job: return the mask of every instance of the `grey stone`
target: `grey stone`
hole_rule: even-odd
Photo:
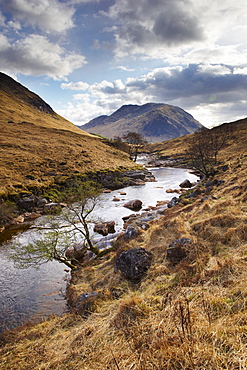
[[[179,186],[182,188],[191,188],[192,187],[192,183],[187,179],[183,181]]]
[[[127,251],[122,252],[116,260],[115,265],[115,272],[120,271],[127,280],[128,278],[131,282],[136,283],[140,282],[142,278],[146,275],[149,268],[150,268],[153,256],[150,252],[143,248],[134,248]]]
[[[140,234],[140,232],[137,227],[135,227],[131,225],[128,225],[124,235],[124,238],[128,240],[134,238]]]
[[[171,208],[177,204],[179,200],[177,197],[174,197],[168,202],[167,207],[170,208]]]
[[[84,292],[86,293],[81,294],[78,300],[76,307],[76,313],[83,317],[84,318],[88,317],[95,309],[96,302],[99,296],[99,293],[95,292],[88,292],[90,293]]]
[[[169,262],[173,264],[177,264],[185,258],[186,258],[188,254],[188,249],[187,247],[190,243],[191,245],[191,239],[187,238],[179,238],[170,244],[167,248],[167,258]]]

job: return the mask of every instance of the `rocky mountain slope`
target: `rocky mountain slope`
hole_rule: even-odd
[[[42,189],[53,184],[58,178],[74,174],[81,174],[91,171],[98,171],[104,169],[132,168],[134,165],[126,154],[108,146],[99,139],[85,132],[54,112],[52,108],[37,95],[5,74],[0,73],[0,130],[1,134],[0,157],[0,198],[12,191],[25,191],[32,188]]]
[[[148,103],[144,105],[125,105],[109,116],[100,116],[92,120],[86,124],[79,127],[88,132],[104,136],[108,138],[114,138],[116,135],[121,137],[129,132],[138,132],[149,142],[161,142],[192,133],[203,126],[188,113],[181,108],[165,104]]]

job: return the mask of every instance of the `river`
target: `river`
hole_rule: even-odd
[[[0,261],[1,265],[0,274],[0,333],[5,330],[13,328],[22,324],[28,321],[37,322],[47,318],[52,314],[61,315],[67,311],[67,307],[65,297],[66,288],[71,274],[66,270],[66,266],[55,261],[46,263],[38,269],[30,267],[26,269],[18,269],[8,258],[10,246],[18,242],[23,243],[30,241],[34,238],[35,231],[29,229],[14,236],[7,242],[0,244]],[[192,182],[197,181],[197,177],[184,169],[164,167],[166,168],[154,168],[150,169],[156,179],[156,182],[149,182],[144,185],[129,187],[107,193],[103,193],[94,214],[94,218],[99,218],[103,221],[109,221],[114,220],[116,224],[116,232],[121,231],[123,224],[122,217],[129,215],[134,212],[122,206],[129,200],[140,199],[143,203],[143,209],[149,206],[155,206],[158,201],[169,200],[177,194],[170,193],[166,193],[167,188],[177,189],[183,180],[188,179]],[[42,225],[45,221],[45,216],[35,220],[35,224]],[[112,201],[115,196],[120,201]],[[120,195],[120,191],[126,193],[126,195]],[[141,210],[138,214],[142,214]]]

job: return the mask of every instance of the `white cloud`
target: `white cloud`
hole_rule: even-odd
[[[63,83],[61,84],[61,88],[64,90],[79,90],[83,91],[88,89],[89,85],[88,83],[81,81],[79,81],[75,83],[72,82],[68,83]]]
[[[7,26],[17,31],[21,30],[22,27],[21,26],[20,22],[16,21],[8,21],[7,24]]]
[[[186,67],[171,67],[157,68],[138,78],[129,78],[124,82],[118,79],[112,82],[104,80],[99,83],[94,83],[87,88],[87,94],[76,94],[73,99],[81,100],[76,104],[70,104],[67,108],[66,112],[60,112],[60,114],[66,114],[66,118],[77,124],[83,124],[101,114],[108,114],[125,104],[143,104],[149,102],[165,103],[179,106],[195,116],[202,123],[209,126],[221,123],[223,117],[227,119],[224,109],[231,105],[231,111],[237,113],[237,108],[242,111],[235,117],[244,116],[243,102],[247,103],[246,98],[247,75],[245,73],[233,74],[232,68],[222,65],[216,65],[203,64],[199,65],[190,65]],[[228,122],[231,118],[227,109],[228,117]],[[247,72],[244,68],[242,72]]]
[[[37,76],[46,75],[56,79],[60,79],[70,74],[73,70],[81,67],[86,64],[85,57],[79,54],[66,52],[66,50],[58,45],[50,42],[47,38],[39,35],[32,35],[22,40],[20,40],[12,44],[10,44],[6,37],[2,35],[0,39],[0,62],[2,71],[16,73],[28,74]]]
[[[213,93],[218,96],[216,103],[220,99],[231,102],[234,98],[239,99],[239,95],[244,97],[246,95],[247,77],[241,74],[233,75],[231,67],[220,65],[213,65],[213,66],[201,64],[202,65],[190,65],[185,68],[180,67],[158,68],[139,78],[127,80],[126,85],[128,90],[135,90],[140,92],[144,95],[148,95],[151,99],[160,100],[166,102],[180,101],[187,106],[196,104],[200,98],[202,102],[210,98]]]
[[[9,43],[7,37],[2,34],[0,34],[0,51],[2,52],[6,51],[9,47]]]
[[[226,122],[232,122],[241,119],[246,118],[246,108],[247,100],[225,104],[221,103],[212,104],[209,106],[206,104],[200,104],[192,109],[189,110],[189,113],[193,115],[197,120],[206,126],[210,128]]]
[[[118,66],[115,68],[123,71],[131,72],[135,71],[135,69],[126,67],[127,66]]]
[[[231,70],[229,67],[222,65],[211,65],[208,63],[204,64],[199,65],[198,70],[199,73],[218,76],[222,75],[226,75],[231,74]]]
[[[85,123],[98,116],[106,114],[110,114],[111,111],[105,107],[102,107],[91,102],[89,98],[85,97],[83,100],[76,104],[72,104],[70,101],[64,109],[58,110],[58,113],[72,122],[77,125],[81,125]]]
[[[198,63],[213,64],[221,64],[230,65],[234,66],[247,64],[247,47],[241,51],[239,49],[239,45],[235,45],[221,46],[217,45],[213,46],[209,46],[205,45],[204,47],[200,48],[196,48],[187,52],[186,54],[180,55],[169,55],[167,61],[172,64],[188,64],[193,63],[200,64]]]
[[[240,68],[242,67],[236,68],[234,68],[233,73],[234,74],[238,74],[247,75],[247,66],[245,67]]]
[[[180,62],[187,53],[191,52],[192,47],[198,49],[198,56],[205,59],[196,60],[191,60],[192,63],[199,63],[206,60],[206,55],[203,55],[203,49],[207,51],[211,49],[211,56],[210,63],[214,63],[212,59],[218,56],[217,63],[219,63],[219,58],[226,53],[226,57],[236,61],[239,53],[235,50],[234,54],[231,58],[231,54],[227,53],[227,47],[231,47],[234,44],[246,43],[243,33],[243,27],[246,27],[247,18],[243,10],[246,6],[246,0],[241,0],[233,4],[231,0],[226,0],[223,2],[212,0],[176,0],[172,1],[168,0],[140,0],[136,1],[128,0],[116,0],[114,5],[110,6],[109,11],[102,13],[106,16],[114,23],[114,27],[110,27],[107,29],[115,35],[115,53],[118,58],[127,57],[136,55],[165,60],[171,64],[174,57],[180,58]],[[190,57],[194,56],[196,59],[197,54],[190,53]],[[226,58],[221,62],[226,64]],[[184,64],[189,63],[185,59]]]
[[[116,0],[115,4],[110,7],[109,12],[105,14],[115,22],[115,37],[117,46],[116,51],[117,56],[123,56],[129,54],[140,54],[153,55],[156,53],[160,56],[160,50],[164,52],[167,47],[187,45],[193,42],[197,42],[204,39],[203,29],[200,23],[200,16],[195,12],[196,8],[191,1],[169,0],[141,0],[133,2],[132,0]]]
[[[37,27],[42,30],[48,32],[62,32],[66,31],[74,26],[73,17],[75,10],[68,2],[61,2],[57,0],[2,0],[1,2],[4,10],[11,13],[13,19],[19,21],[28,26]]]
[[[125,93],[125,86],[120,79],[110,82],[105,80],[99,83],[96,83],[90,86],[88,90],[93,93],[96,94],[101,93],[108,94],[112,95],[113,94]]]

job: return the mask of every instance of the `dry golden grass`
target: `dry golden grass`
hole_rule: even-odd
[[[222,185],[214,187],[205,200],[203,193],[190,204],[179,204],[168,210],[162,218],[155,222],[137,238],[124,244],[121,239],[117,248],[144,247],[153,253],[154,257],[153,263],[147,275],[139,285],[132,284],[114,272],[115,253],[111,253],[100,260],[87,265],[73,276],[68,292],[68,296],[73,305],[72,313],[61,317],[54,317],[43,323],[6,332],[2,337],[0,370],[43,370],[88,369],[103,370],[162,370],[219,370],[224,369],[235,370],[243,370],[247,368],[247,206],[247,157],[244,153],[243,135],[241,141],[232,143],[222,154],[230,167],[226,172],[217,174],[216,179],[225,181]],[[172,267],[166,259],[166,249],[171,242],[182,237],[189,237],[192,241],[187,259]],[[91,314],[84,316],[84,312],[76,307],[76,303],[81,293],[94,291],[100,293],[91,304]]]
[[[247,127],[247,118],[238,121],[222,125],[223,130],[225,129],[231,131],[230,136],[227,141],[228,145],[221,154],[223,153],[223,157],[221,158],[224,162],[232,160],[231,159],[232,154],[239,152],[239,164],[241,164],[242,158],[246,153],[247,141],[246,133]],[[189,147],[193,140],[193,134],[190,134],[160,143],[154,144],[150,144],[146,146],[146,150],[150,153],[156,154],[158,156],[167,156],[171,158],[184,158],[187,151]]]
[[[28,123],[13,123],[9,124],[0,124],[1,134],[1,142],[0,154],[1,158],[0,171],[0,188],[21,184],[30,184],[30,180],[26,179],[26,175],[32,175],[40,185],[50,180],[47,174],[51,172],[65,176],[74,173],[84,173],[92,171],[98,171],[102,169],[116,169],[122,166],[128,168],[134,167],[134,163],[130,161],[125,153],[113,149],[96,138],[63,130],[41,127]]]
[[[32,326],[28,326],[4,333],[0,339],[0,370],[107,370],[243,370],[247,368],[247,226],[247,185],[246,124],[237,129],[233,142],[221,154],[222,165],[227,163],[229,168],[226,172],[219,172],[214,178],[226,181],[219,186],[214,186],[207,198],[203,192],[189,204],[181,203],[168,210],[164,216],[151,224],[149,229],[135,239],[124,243],[121,238],[115,247],[120,249],[136,247],[143,247],[152,252],[154,257],[152,266],[140,284],[132,284],[114,272],[115,251],[96,262],[89,263],[82,269],[73,274],[71,284],[68,290],[68,298],[73,307],[71,313],[60,317],[54,317],[47,321]],[[177,265],[171,267],[166,258],[167,246],[176,239],[183,237],[191,238],[191,242],[188,252],[188,257]],[[100,293],[87,308],[91,313],[85,312],[86,306],[77,306],[77,301],[83,292],[94,292]]]
[[[134,163],[130,161],[127,155],[103,143],[102,140],[83,131],[71,123],[54,112],[50,114],[40,110],[37,107],[40,102],[40,98],[22,86],[13,81],[4,79],[1,83],[0,90],[0,99],[1,103],[0,112],[0,130],[1,134],[0,141],[0,196],[5,194],[12,189],[28,186],[40,188],[50,186],[54,180],[54,176],[47,176],[47,173],[55,172],[59,175],[69,175],[72,173],[85,173],[89,171],[97,171],[103,169],[117,169],[121,167],[129,168],[134,167]],[[27,180],[26,175],[33,176],[36,180]]]

